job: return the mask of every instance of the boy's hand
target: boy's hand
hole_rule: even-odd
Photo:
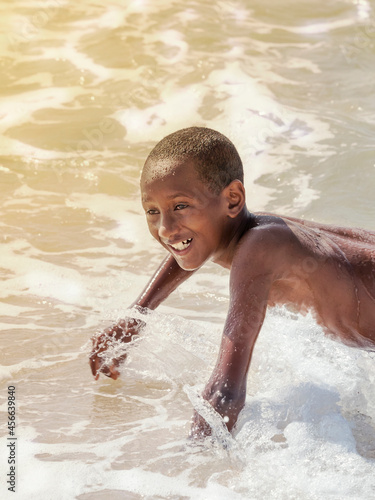
[[[121,321],[115,325],[107,329],[102,333],[92,337],[93,347],[89,360],[92,373],[97,381],[100,373],[101,373],[115,380],[117,379],[120,374],[118,370],[119,365],[125,360],[127,355],[126,353],[116,358],[112,358],[109,363],[101,354],[102,353],[119,342],[129,343],[132,339],[134,335],[138,335],[140,330],[145,324],[143,321],[136,319],[129,318]]]
[[[217,422],[217,428],[225,424],[225,425],[230,433],[237,421],[238,416],[244,405],[245,399],[245,391],[238,395],[234,395],[229,393],[223,397],[223,393],[221,391],[217,391],[214,396],[209,397],[204,390],[203,397],[213,408],[218,415],[216,418],[222,417],[222,421]],[[201,440],[212,435],[212,426],[196,411],[194,411],[191,427],[189,434],[189,439]],[[209,392],[209,386],[205,389]],[[214,427],[215,430],[216,425]]]
[[[189,434],[189,439],[201,440],[211,435],[212,434],[212,430],[210,426],[198,412],[194,411],[191,423],[192,422]]]

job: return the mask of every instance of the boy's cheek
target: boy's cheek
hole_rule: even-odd
[[[149,231],[152,237],[160,244],[164,247],[168,249],[160,240],[159,233],[158,235],[158,230],[156,230],[149,226]]]
[[[152,224],[148,223],[148,228],[151,235],[156,239],[158,239],[158,232],[157,230]]]

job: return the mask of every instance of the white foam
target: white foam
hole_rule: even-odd
[[[350,18],[345,19],[339,19],[334,21],[318,23],[309,23],[304,26],[296,27],[290,26],[284,27],[288,31],[299,34],[303,34],[307,35],[312,34],[318,34],[330,32],[330,31],[343,28],[354,25],[354,20]]]
[[[66,200],[66,206],[74,208],[84,208],[89,210],[95,217],[105,217],[112,220],[116,223],[116,228],[108,231],[107,235],[121,238],[130,243],[136,243],[144,245],[144,241],[149,241],[152,245],[152,238],[149,233],[141,205],[140,200],[135,201],[131,199],[124,197],[109,196],[105,194],[77,194],[72,195],[69,199]]]
[[[164,136],[169,134],[180,128],[184,128],[186,124],[199,123],[201,120],[198,109],[202,101],[202,94],[199,87],[194,85],[182,89],[171,85],[166,85],[161,91],[160,102],[145,109],[140,109],[136,107],[131,107],[115,113],[113,116],[121,122],[127,130],[127,140],[134,142],[140,142],[146,135],[148,140],[156,142]]]
[[[6,297],[11,291],[21,293],[26,290],[31,294],[42,297],[51,297],[69,303],[78,303],[84,298],[85,292],[80,273],[72,269],[56,266],[47,262],[44,262],[34,257],[33,253],[35,253],[24,241],[19,240],[8,244],[3,253],[3,267],[8,269],[13,275],[2,288],[2,296]],[[23,251],[20,256],[19,250]]]
[[[294,499],[369,500],[375,492],[375,383],[374,358],[368,353],[348,348],[326,338],[310,316],[299,317],[280,309],[268,314],[255,348],[248,380],[247,400],[234,433],[229,436],[220,417],[199,396],[215,365],[228,303],[227,274],[209,264],[178,289],[158,311],[147,316],[143,337],[128,347],[128,357],[116,382],[103,377],[94,383],[87,360],[91,334],[130,312],[125,309],[146,283],[164,254],[149,235],[136,192],[134,174],[149,147],[169,132],[190,125],[206,125],[224,132],[236,144],[244,161],[249,206],[263,210],[275,194],[275,186],[263,187],[255,182],[264,173],[276,177],[292,168],[301,152],[314,163],[343,151],[334,148],[332,121],[307,107],[303,92],[309,78],[327,83],[321,39],[333,44],[335,35],[370,18],[371,6],[366,0],[327,6],[327,17],[320,22],[295,13],[292,27],[261,7],[245,8],[237,2],[221,2],[212,6],[213,22],[205,22],[206,9],[197,3],[180,11],[165,0],[114,1],[104,7],[84,0],[77,6],[62,4],[57,30],[47,24],[17,52],[6,56],[19,62],[17,85],[0,106],[2,154],[11,158],[0,169],[6,181],[12,175],[22,187],[14,190],[13,180],[6,184],[2,228],[11,234],[3,242],[1,267],[5,270],[1,293],[7,357],[0,369],[3,398],[8,383],[17,386],[18,480],[17,498],[28,500],[48,498],[192,498],[201,500]],[[73,154],[40,149],[6,137],[9,128],[36,123],[36,111],[50,109],[84,109],[87,101],[112,102],[122,82],[135,88],[134,100],[123,93],[115,116],[127,130],[122,144],[100,154],[93,150],[89,165]],[[82,220],[93,242],[91,246],[44,253],[28,236],[39,230],[21,218],[50,207],[84,212]],[[95,59],[95,46],[86,54],[85,39],[106,36],[111,30],[140,39],[139,59],[131,67],[108,68]],[[292,211],[302,211],[320,194],[312,188],[312,171],[294,169],[290,189],[295,194],[285,202]],[[53,86],[54,71],[22,76],[22,63],[68,60],[76,83],[61,87]],[[216,434],[212,446],[190,446],[186,438],[194,407],[210,420]],[[131,190],[122,197],[102,192],[101,180],[109,168],[111,176],[128,175]],[[17,8],[23,22],[30,22],[46,2],[20,2]],[[47,175],[55,167],[46,160],[58,157],[71,158],[69,165],[63,162],[57,188]],[[205,50],[204,37],[210,38],[217,20],[227,22],[225,34]],[[112,166],[112,158],[126,158],[123,171]],[[6,464],[6,448],[1,446],[0,464]],[[43,87],[23,93],[23,85]],[[279,98],[270,92],[282,85]],[[33,168],[20,170],[18,160]],[[273,35],[285,33],[284,43]],[[124,352],[122,344],[111,354]],[[78,348],[87,342],[84,353]],[[352,132],[352,121],[345,132]]]

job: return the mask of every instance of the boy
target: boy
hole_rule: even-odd
[[[222,134],[207,128],[192,127],[175,132],[158,143],[147,158],[141,177],[142,202],[150,232],[169,253],[143,292],[133,305],[154,309],[181,283],[210,259],[214,262],[230,270],[230,302],[217,363],[202,395],[223,418],[229,430],[233,428],[245,401],[247,375],[255,342],[263,322],[267,306],[278,304],[292,305],[302,312],[313,310],[317,321],[326,331],[350,345],[365,348],[375,348],[375,233],[357,229],[348,229],[268,214],[248,212],[245,202],[242,162],[233,144]],[[111,344],[113,340],[129,341],[142,327],[140,320],[126,319],[94,339],[94,346],[90,358],[92,373],[97,379],[100,371],[115,380],[119,374],[117,368],[125,356],[111,361],[111,366],[106,366],[101,355]],[[194,437],[211,433],[208,424],[195,412],[191,433]]]

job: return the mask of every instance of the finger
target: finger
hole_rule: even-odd
[[[91,370],[93,376],[95,376],[97,375],[97,371],[96,360],[97,362],[96,356],[95,354],[91,354],[89,358],[89,362]]]
[[[95,353],[90,356],[90,357],[89,361],[92,373],[96,380],[100,379],[99,378],[101,372],[102,374],[105,370],[105,367],[101,368],[102,362],[102,360],[97,357],[96,353]]]
[[[99,373],[100,373],[110,378],[111,378],[111,372],[108,366],[101,366],[100,371],[99,369]]]
[[[102,357],[99,357],[97,352],[92,352],[89,358],[89,361],[91,369],[93,375],[96,376],[96,374],[100,372],[100,369],[103,362]]]
[[[101,369],[100,371],[102,361],[96,357],[94,361],[94,372],[95,380],[97,381],[99,378],[101,371]]]
[[[113,364],[110,368],[110,375],[109,375],[111,379],[117,380],[117,378],[118,378],[120,374],[118,370],[114,367],[114,365]]]

